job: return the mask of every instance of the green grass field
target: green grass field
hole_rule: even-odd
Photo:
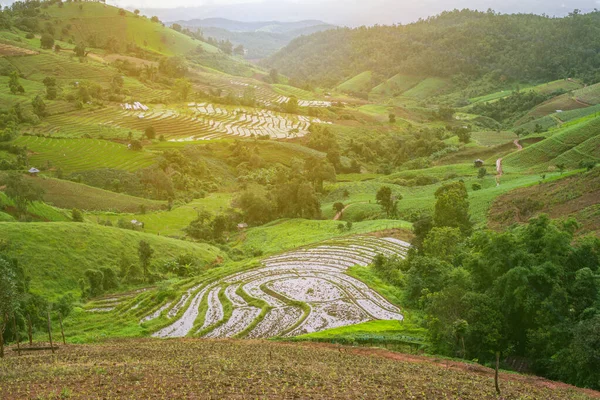
[[[511,168],[516,169],[524,170],[528,168],[543,168],[563,162],[566,162],[568,167],[577,167],[579,161],[584,160],[598,160],[597,143],[597,139],[600,127],[600,118],[595,118],[588,121],[566,127],[556,131],[553,135],[535,144],[528,147],[522,151],[511,155],[505,158],[505,165]],[[569,154],[561,158],[567,151]]]
[[[578,90],[573,93],[575,98],[580,101],[587,104],[591,105],[595,105],[600,104],[600,84],[594,84],[596,85],[591,85],[584,88]]]
[[[6,222],[0,224],[3,239],[9,243],[7,255],[17,259],[31,278],[31,290],[51,299],[73,292],[77,298],[80,294],[78,282],[85,270],[103,267],[115,267],[123,254],[133,262],[137,262],[137,245],[142,240],[147,241],[154,250],[154,264],[168,261],[179,255],[190,254],[205,264],[211,264],[218,256],[222,256],[219,250],[206,244],[196,244],[139,232],[90,224],[69,222],[59,223],[18,223]]]
[[[519,138],[515,133],[508,131],[497,132],[493,131],[487,132],[473,132],[471,135],[472,140],[483,146],[495,146],[504,144],[512,142]]]
[[[142,205],[149,211],[166,208],[166,202],[156,201],[113,192],[69,181],[43,177],[26,178],[31,183],[44,189],[44,202],[59,208],[66,209],[70,209],[75,208],[86,211],[110,211],[122,213],[133,212],[139,212]]]
[[[30,164],[40,168],[48,166],[61,169],[65,172],[75,172],[85,170],[103,168],[111,168],[129,171],[134,171],[151,165],[154,161],[154,156],[146,151],[136,151],[128,150],[126,145],[103,140],[91,139],[54,139],[31,136],[23,136],[13,142],[21,146],[26,146],[33,153],[30,158]]]
[[[441,78],[427,78],[420,82],[415,86],[403,93],[401,97],[418,100],[424,100],[428,98],[443,94],[446,91],[451,87],[451,83],[449,80]]]
[[[164,27],[160,24],[151,22],[149,18],[141,16],[137,18],[132,12],[127,12],[126,16],[120,16],[115,7],[107,7],[101,3],[85,2],[81,11],[77,3],[66,3],[61,8],[55,5],[48,7],[47,11],[50,16],[64,22],[58,26],[63,27],[67,22],[73,26],[70,32],[76,42],[94,35],[98,35],[101,42],[104,38],[101,36],[107,32],[127,42],[132,42],[141,47],[154,52],[167,55],[182,54],[189,52],[200,45],[208,52],[215,53],[218,49],[205,43],[191,39],[185,35]]]
[[[337,86],[337,89],[343,92],[358,93],[367,93],[371,90],[372,86],[372,75],[371,71],[366,71],[362,73],[351,78]]]
[[[131,214],[117,214],[113,213],[109,214],[96,213],[95,218],[102,220],[109,220],[116,224],[119,219],[123,219],[130,220],[135,219],[144,223],[144,231],[150,233],[166,236],[182,237],[186,234],[181,230],[185,228],[197,217],[199,211],[208,211],[214,214],[225,211],[230,206],[232,197],[229,193],[215,193],[208,196],[174,208],[170,211],[165,211],[149,212],[145,214],[140,214],[138,206]],[[161,204],[161,202],[151,202]],[[91,221],[94,217],[90,216]]]
[[[366,233],[396,228],[410,229],[412,225],[408,222],[396,220],[387,220],[367,221],[355,223],[350,231],[338,229],[339,221],[327,220],[322,221],[295,219],[280,220],[258,227],[252,228],[241,234],[234,246],[249,252],[260,250],[264,255],[277,253],[295,248],[312,244],[332,238]]]
[[[398,74],[378,85],[371,90],[370,95],[376,98],[383,98],[396,97],[411,89],[420,83],[423,79],[423,77],[402,74]]]

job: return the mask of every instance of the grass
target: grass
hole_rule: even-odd
[[[436,359],[416,356],[404,360],[400,354],[379,351],[347,349],[342,352],[337,347],[259,341],[182,339],[165,341],[144,339],[111,341],[93,345],[71,345],[63,347],[55,355],[45,352],[19,357],[10,350],[0,377],[0,397],[8,400],[26,398],[94,398],[101,389],[103,397],[136,399],[193,397],[208,398],[268,398],[272,399],[309,398],[319,399],[376,398],[416,399],[459,398],[466,400],[496,399],[492,371],[481,367],[474,372],[453,362],[452,368]],[[500,382],[504,398],[511,399],[535,398],[550,400],[567,399],[580,400],[592,398],[584,390],[503,372]]]
[[[271,86],[276,93],[289,97],[294,96],[299,99],[304,100],[313,100],[317,98],[314,93],[309,91],[298,88],[292,86],[280,84],[273,84]]]
[[[511,168],[523,170],[529,168],[545,168],[560,163],[565,162],[568,167],[577,167],[580,160],[599,160],[597,150],[598,134],[600,127],[600,118],[595,118],[588,121],[557,130],[553,135],[539,142],[527,147],[523,151],[509,155],[505,159],[505,165]]]
[[[163,211],[151,212],[144,214],[139,214],[139,207],[135,208],[135,213],[125,214],[111,214],[95,213],[96,218],[100,220],[109,220],[116,224],[119,219],[123,219],[129,220],[136,219],[144,223],[144,231],[150,233],[166,236],[184,236],[182,229],[188,226],[198,216],[198,211],[203,210],[216,214],[225,210],[229,207],[232,198],[230,193],[215,193],[209,195],[205,198],[195,200],[189,203],[174,208],[170,211]],[[162,204],[161,202],[153,202],[155,203]]]
[[[422,100],[442,94],[448,89],[450,88],[451,84],[449,80],[441,78],[427,78],[422,81],[412,88],[403,93],[402,97],[404,97],[418,100]]]
[[[578,90],[573,93],[575,98],[582,102],[587,104],[594,105],[600,104],[600,84],[594,84],[596,85],[591,85],[584,88]]]
[[[103,168],[110,168],[128,171],[134,171],[151,165],[154,161],[154,155],[146,151],[136,151],[128,150],[126,145],[98,139],[55,139],[32,136],[24,136],[15,140],[14,144],[25,146],[33,152],[30,158],[30,164],[39,167],[61,168],[64,173]]]
[[[262,251],[264,255],[282,252],[286,250],[304,246],[336,237],[360,234],[395,228],[402,228],[409,229],[412,225],[406,221],[390,220],[367,221],[355,223],[350,231],[337,229],[340,222],[331,220],[323,221],[292,219],[290,220],[279,220],[266,225],[250,229],[241,235],[236,244],[237,247],[250,252],[258,250]]]
[[[387,98],[392,97],[396,97],[400,95],[414,87],[422,81],[423,77],[402,74],[398,74],[381,83],[371,90],[370,95],[377,98],[380,97]]]
[[[367,93],[371,90],[372,86],[372,71],[366,71],[362,73],[351,78],[337,86],[337,89],[343,92],[360,93]]]
[[[3,238],[9,242],[8,255],[17,259],[28,275],[32,278],[31,285],[32,291],[52,299],[70,292],[79,296],[79,281],[83,276],[84,270],[116,266],[123,254],[134,263],[137,259],[137,245],[142,240],[147,241],[154,250],[154,263],[158,265],[183,254],[190,254],[205,264],[210,264],[221,254],[219,250],[209,245],[191,243],[134,231],[89,224],[64,222],[48,223],[7,223],[0,223],[0,229]]]
[[[506,131],[498,132],[494,131],[490,131],[488,132],[473,132],[471,135],[472,140],[483,146],[495,146],[503,144],[512,142],[519,137],[514,132]]]
[[[110,211],[122,213],[131,212],[138,212],[142,205],[149,211],[166,208],[165,202],[151,200],[105,190],[69,181],[43,177],[34,178],[26,177],[29,182],[44,189],[44,202],[59,208],[66,209],[71,209],[76,208],[85,211]]]
[[[64,26],[71,24],[70,36],[76,43],[82,40],[86,40],[91,36],[97,36],[101,42],[103,36],[109,34],[127,43],[134,43],[138,46],[152,52],[168,55],[186,54],[200,45],[209,53],[216,53],[217,49],[213,46],[190,38],[183,34],[162,26],[162,24],[152,22],[146,17],[136,17],[132,12],[127,12],[125,16],[119,16],[117,7],[108,7],[102,4],[87,2],[80,11],[78,3],[65,3],[61,8],[55,5],[51,6],[46,10],[51,17],[60,21],[56,31],[61,31]]]

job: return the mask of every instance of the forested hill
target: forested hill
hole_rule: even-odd
[[[526,14],[511,15],[464,10],[443,13],[437,16],[408,25],[363,27],[354,29],[342,28],[318,33],[292,41],[288,46],[265,61],[266,65],[273,67],[297,81],[329,86],[334,86],[345,80],[365,71],[372,71],[375,82],[399,73],[446,77],[462,76],[470,79],[492,73],[515,81],[550,80],[568,77],[576,77],[588,82],[600,80],[600,12],[581,14],[576,11],[564,18],[555,18]]]

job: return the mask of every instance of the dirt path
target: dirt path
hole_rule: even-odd
[[[481,365],[434,357],[399,353],[379,348],[357,347],[349,347],[325,343],[309,343],[307,342],[302,345],[322,347],[336,348],[341,352],[345,352],[358,355],[381,357],[402,362],[429,364],[435,365],[449,369],[493,377],[495,373],[494,369]],[[524,382],[541,387],[553,389],[559,388],[574,389],[582,392],[591,397],[600,399],[600,392],[589,389],[580,388],[561,382],[551,381],[544,378],[532,375],[525,375],[512,373],[500,372],[500,383],[502,386],[502,381],[517,381]]]
[[[496,170],[497,174],[496,175],[496,181],[498,187],[500,184],[500,179],[503,175],[503,171],[502,164],[503,158],[499,158],[496,162]],[[517,152],[523,150],[523,146],[519,143],[519,139],[515,139],[513,143],[514,143],[517,148]]]

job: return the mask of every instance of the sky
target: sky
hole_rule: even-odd
[[[490,8],[502,13],[543,13],[553,16],[563,16],[577,8],[586,11],[591,11],[596,7],[600,8],[600,0],[168,0],[108,0],[109,3],[132,9],[139,8],[146,14],[157,14],[163,21],[186,20],[197,18],[219,17],[247,21],[264,21],[269,20],[292,21],[307,19],[317,19],[334,24],[351,26],[381,24],[407,23],[445,11],[457,8],[467,8],[485,10]]]
[[[409,23],[418,19],[438,14],[445,10],[468,8],[482,10],[492,9],[504,13],[527,13],[546,14],[552,16],[563,16],[575,9],[590,11],[600,7],[600,0],[168,0],[107,0],[107,3],[132,10],[137,8],[147,15],[156,15],[165,22],[203,18],[219,17],[244,21],[295,21],[309,19],[315,19],[338,25],[355,26],[381,24]],[[12,0],[0,0],[0,4],[7,5]]]

